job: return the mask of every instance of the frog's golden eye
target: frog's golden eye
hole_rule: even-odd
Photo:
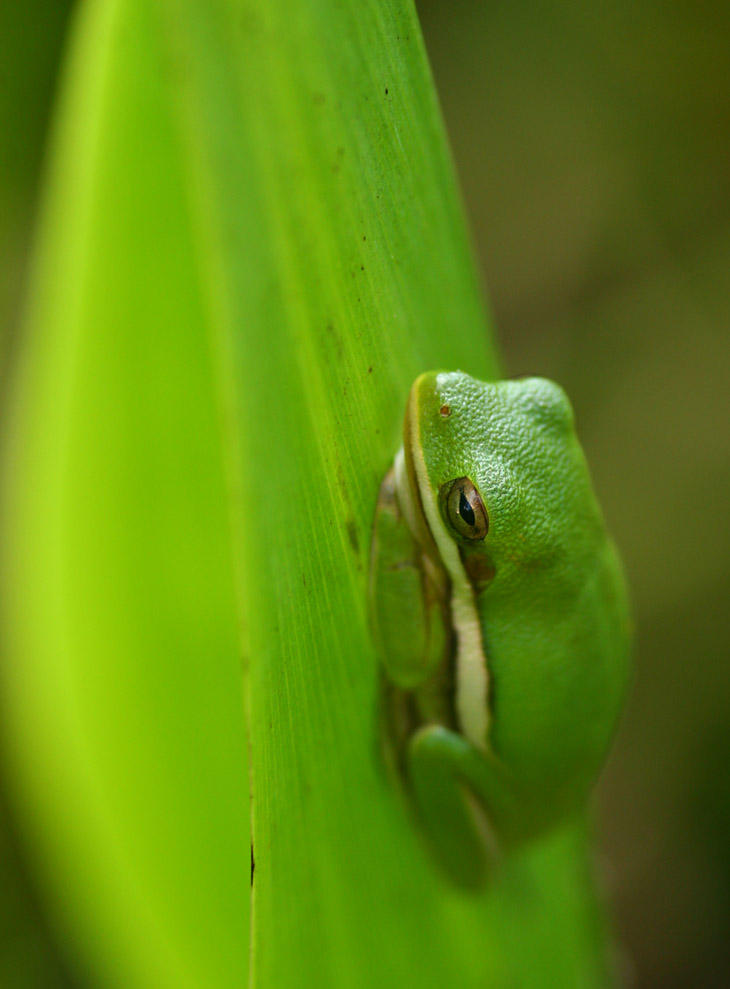
[[[442,503],[445,517],[449,525],[460,535],[471,540],[481,540],[486,537],[489,527],[489,521],[487,512],[480,495],[472,481],[467,477],[461,477],[445,485],[442,489]]]

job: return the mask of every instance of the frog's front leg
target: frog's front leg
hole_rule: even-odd
[[[406,691],[414,691],[426,684],[443,662],[449,643],[446,578],[427,557],[420,543],[414,536],[397,499],[395,470],[391,469],[382,482],[375,517],[371,555],[370,580],[371,620],[374,639],[389,682]]]
[[[502,825],[511,815],[514,798],[504,772],[497,763],[479,751],[464,737],[440,725],[427,725],[417,731],[409,743],[408,760],[410,780],[417,809],[437,858],[450,877],[462,887],[478,889],[484,885],[493,869],[502,844]]]

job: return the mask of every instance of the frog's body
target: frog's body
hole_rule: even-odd
[[[426,716],[413,726],[406,757],[414,798],[444,865],[458,881],[471,885],[482,882],[489,863],[472,802],[464,799],[464,787],[477,799],[479,810],[503,846],[541,832],[584,802],[607,753],[625,692],[628,675],[628,625],[625,587],[618,559],[606,531],[574,429],[570,404],[559,386],[540,378],[482,384],[462,372],[424,374],[413,384],[405,418],[404,445],[387,486],[396,493],[387,503],[382,497],[376,521],[372,579],[375,632],[389,679],[413,694],[433,692],[433,682],[453,684],[452,719]]]

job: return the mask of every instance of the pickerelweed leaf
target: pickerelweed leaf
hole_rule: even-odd
[[[6,462],[5,573],[8,656],[4,699],[13,789],[39,885],[56,926],[94,985],[129,987],[366,987],[599,986],[605,981],[603,930],[589,874],[583,825],[568,828],[505,864],[499,882],[481,897],[465,897],[438,875],[383,764],[379,747],[379,671],[365,616],[370,530],[379,483],[398,446],[405,398],[414,376],[428,368],[461,368],[485,379],[497,372],[443,129],[411,0],[88,0],[80,9],[63,87],[28,312],[10,409]]]

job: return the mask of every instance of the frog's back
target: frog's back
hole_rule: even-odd
[[[520,587],[500,588],[498,580],[484,595],[482,614],[483,633],[490,676],[490,748],[537,801],[546,801],[545,813],[559,815],[565,803],[581,802],[594,782],[611,742],[624,699],[629,675],[629,624],[625,582],[612,541],[604,539],[590,557],[575,561],[563,568],[523,574]]]

